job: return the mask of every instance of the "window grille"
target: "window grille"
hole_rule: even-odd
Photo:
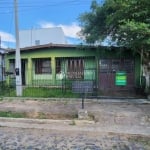
[[[50,58],[43,58],[41,59],[35,59],[35,74],[50,74],[51,72],[51,62]]]

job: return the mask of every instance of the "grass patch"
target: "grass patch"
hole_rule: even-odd
[[[14,87],[4,86],[2,87],[0,87],[0,95],[3,96],[7,96],[5,97],[9,96],[7,97],[12,97],[16,96],[16,91]]]
[[[24,89],[23,92],[23,96],[26,97],[38,97],[51,98],[49,97],[56,98],[78,98],[79,96],[79,94],[75,94],[71,92],[73,91],[69,90],[65,91],[67,92],[63,92],[62,89],[43,87],[28,87]]]
[[[3,111],[0,112],[0,117],[4,117],[17,118],[26,118],[27,117],[25,113],[21,113],[8,111],[5,112]]]
[[[23,89],[23,95],[21,96],[26,97],[36,97],[51,98],[80,98],[80,94],[76,94],[71,91],[73,90],[68,89],[64,91],[60,88],[56,88],[44,87],[26,87],[24,88]],[[10,87],[4,86],[6,87],[0,88],[0,96],[7,97],[15,97],[16,95],[16,91],[15,87]]]
[[[32,113],[20,112],[4,111],[0,111],[0,117],[16,118],[27,118],[42,119],[76,119],[77,115],[76,117],[76,114],[48,114],[41,112],[37,112],[35,116],[34,112],[32,115]],[[75,122],[73,121],[72,125],[74,125]]]

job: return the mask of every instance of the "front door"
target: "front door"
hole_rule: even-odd
[[[99,88],[101,92],[108,95],[112,94],[116,95],[117,93],[125,91],[133,90],[134,88],[134,61],[131,59],[101,59],[99,62]],[[122,84],[118,85],[116,79],[117,81],[117,77],[116,77],[118,73],[120,73],[123,72],[125,74],[124,77],[119,77],[125,80],[125,84]]]
[[[22,85],[25,85],[26,83],[26,61],[28,60],[24,59],[21,59],[21,66],[22,80]]]

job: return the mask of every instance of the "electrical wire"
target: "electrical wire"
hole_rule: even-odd
[[[49,2],[45,1],[45,2],[40,0],[38,3],[37,0],[36,1],[35,3],[33,2],[35,0],[32,0],[32,2],[28,3],[27,4],[27,0],[26,2],[22,2],[18,3],[18,11],[19,13],[22,12],[36,11],[40,9],[51,7],[67,7],[82,6],[88,5],[87,2],[87,0],[86,1],[84,0],[77,1],[75,0],[68,0],[58,1],[60,2],[56,1],[53,1]],[[0,14],[6,14],[13,13],[14,5],[13,7],[13,2],[9,3],[11,2],[6,1],[2,3],[2,1],[0,1]],[[90,1],[92,0],[88,0]]]
[[[71,0],[67,0],[56,2],[58,1],[52,2],[54,1],[49,2],[45,2],[45,4],[43,1],[41,2],[42,1],[38,2],[36,0],[36,3],[33,3],[33,0],[32,1],[32,3],[30,0],[30,3],[24,3],[22,2],[18,3],[19,7],[32,7],[47,6],[62,6],[62,5],[66,6],[71,5],[69,6],[74,5],[84,5],[82,4],[86,5],[87,1],[87,0],[86,1],[82,0],[82,1]],[[11,7],[12,9],[13,5],[13,1],[12,3],[8,2],[10,3],[7,2],[3,3],[2,4],[5,5],[7,6],[2,6],[1,3],[0,1],[0,8],[6,8]],[[90,3],[91,0],[89,0]]]
[[[36,1],[34,4],[33,1],[35,0],[33,0],[27,3],[27,0],[26,2],[22,2],[18,3],[19,8],[25,8],[27,7],[32,8],[42,6],[40,7],[51,6],[58,6],[58,7],[62,6],[66,6],[69,7],[67,6],[82,5],[87,5],[87,3],[88,1],[91,2],[91,0],[77,0],[79,1],[73,0],[65,0],[61,1],[57,2],[59,1],[54,1],[48,2],[46,1],[44,2],[40,0],[40,2],[36,2],[38,1],[36,0]],[[0,8],[11,8],[15,7],[12,5],[14,5],[12,1],[11,4],[9,0],[9,2],[4,2],[3,4],[0,0]],[[101,3],[103,0],[100,0]]]

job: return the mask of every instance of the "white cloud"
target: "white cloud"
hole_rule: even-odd
[[[41,22],[40,25],[40,27],[44,28],[55,27],[61,27],[63,29],[65,36],[73,38],[78,38],[80,37],[76,34],[81,30],[81,28],[78,24],[77,26],[77,23],[73,23],[69,25],[60,24],[56,24],[49,22]]]
[[[0,31],[1,41],[8,42],[15,42],[15,40],[14,36],[6,32]]]

